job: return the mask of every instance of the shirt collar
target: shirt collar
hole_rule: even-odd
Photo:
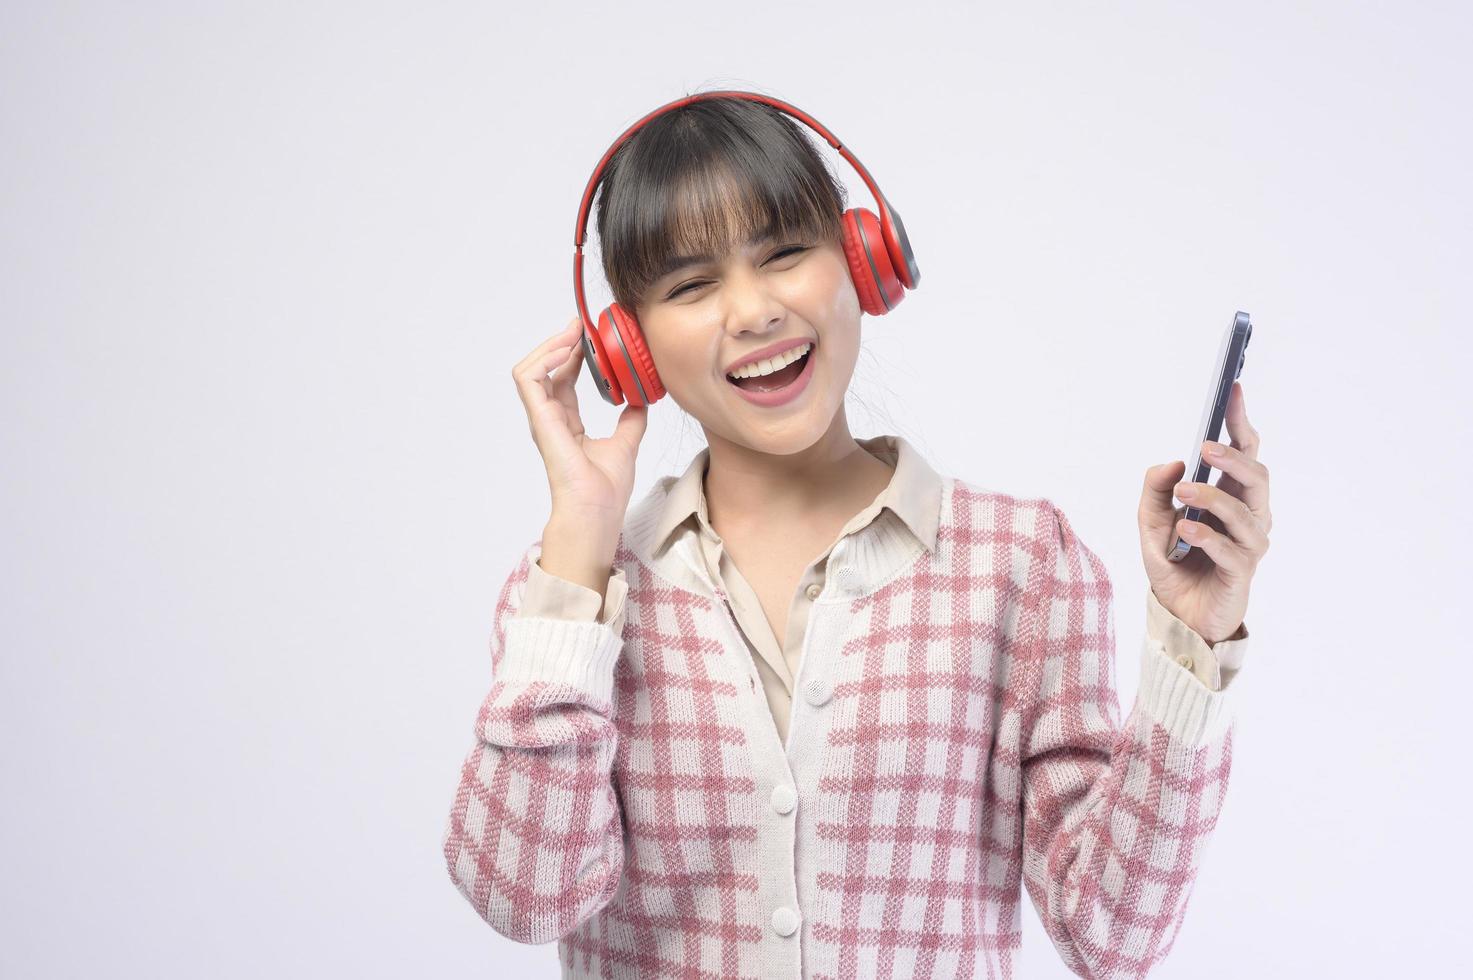
[[[855,440],[864,448],[893,466],[895,471],[890,481],[871,506],[889,507],[930,553],[935,550],[942,494],[941,476],[908,441],[894,434]],[[686,522],[694,516],[698,527],[710,527],[703,482],[710,455],[708,446],[695,456],[685,470],[670,486],[655,522],[651,549],[656,553],[662,551]]]

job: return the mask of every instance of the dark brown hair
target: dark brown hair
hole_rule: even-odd
[[[602,178],[597,210],[597,228],[603,269],[617,303],[633,314],[651,285],[669,271],[673,257],[695,254],[726,255],[757,234],[813,244],[841,241],[845,191],[829,170],[806,126],[770,105],[736,97],[723,96],[700,100],[661,114],[641,128],[614,153]]]

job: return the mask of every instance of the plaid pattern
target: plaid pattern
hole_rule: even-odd
[[[648,554],[628,527],[615,559],[631,582],[623,625],[514,616],[540,541],[529,549],[500,592],[491,639],[493,682],[479,713],[442,846],[451,878],[488,925],[520,943],[557,942],[563,977],[1011,978],[1021,937],[1020,900],[1025,886],[1063,962],[1081,977],[1143,977],[1171,949],[1227,784],[1231,755],[1230,695],[1209,689],[1147,636],[1141,646],[1141,687],[1122,726],[1115,688],[1112,590],[1105,568],[1050,500],[1017,498],[948,478],[944,485],[937,548],[886,568],[848,538],[834,548],[841,567],[810,618],[788,746],[778,740],[751,662],[720,592],[704,591],[691,556]]]

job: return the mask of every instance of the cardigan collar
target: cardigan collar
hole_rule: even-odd
[[[864,448],[893,466],[896,472],[868,509],[888,510],[898,521],[878,512],[858,533],[843,535],[831,555],[838,564],[841,590],[860,596],[922,550],[934,553],[941,516],[945,481],[909,441],[891,434],[855,440]],[[627,517],[624,542],[635,555],[669,580],[707,594],[716,589],[699,557],[697,536],[703,526],[709,526],[703,482],[710,455],[709,446],[694,457],[680,476],[662,476]]]

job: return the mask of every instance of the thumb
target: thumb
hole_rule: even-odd
[[[613,435],[620,440],[632,451],[637,449],[647,428],[649,406],[628,403],[618,417]]]
[[[1158,531],[1174,526],[1176,515],[1174,487],[1182,478],[1185,472],[1185,462],[1180,459],[1151,467],[1146,471],[1140,507],[1140,519],[1142,530]]]

